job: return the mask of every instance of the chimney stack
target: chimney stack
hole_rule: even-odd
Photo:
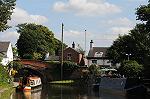
[[[75,48],[75,43],[73,41],[72,48]]]
[[[93,40],[91,40],[90,45],[90,50],[93,46]]]

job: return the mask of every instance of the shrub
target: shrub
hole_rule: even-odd
[[[5,67],[1,65],[0,66],[0,83],[8,83],[9,77],[8,73]]]
[[[144,66],[140,65],[135,61],[129,60],[131,61],[123,61],[123,63],[122,63],[120,68],[119,69],[119,70],[121,74],[126,76],[127,77],[137,77],[141,76],[143,68],[143,67]]]

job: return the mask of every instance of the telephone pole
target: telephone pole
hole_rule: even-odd
[[[85,56],[86,54],[86,29],[85,31]]]
[[[62,35],[61,39],[62,45],[61,44],[62,49],[61,54],[61,80],[63,80],[63,34],[64,24],[62,22]]]

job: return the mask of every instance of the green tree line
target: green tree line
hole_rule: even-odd
[[[125,59],[126,61],[128,58],[128,56],[130,60],[133,60],[137,61],[140,65],[141,63],[144,69],[143,73],[145,77],[150,77],[150,2],[149,0],[147,5],[140,5],[136,10],[136,20],[138,20],[141,22],[137,24],[136,25],[128,34],[121,36],[121,35],[114,41],[112,46],[108,49],[107,54],[112,60],[113,63],[123,63]],[[127,55],[131,54],[130,55],[130,56]],[[134,66],[133,68],[135,68]]]

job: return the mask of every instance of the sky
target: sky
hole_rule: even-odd
[[[8,31],[2,32],[0,34],[0,40],[3,41],[10,41],[13,45],[14,46],[19,36],[19,35],[16,30],[16,26],[17,24],[26,23],[32,23],[41,24],[48,27],[54,34],[57,39],[61,40],[61,25],[63,22],[64,26],[64,42],[69,46],[71,46],[73,41],[77,45],[75,46],[80,45],[84,50],[86,46],[86,51],[88,51],[90,42],[90,40],[93,40],[95,48],[96,47],[110,47],[115,39],[120,35],[127,34],[129,33],[129,30],[133,29],[137,22],[135,12],[137,8],[141,5],[143,5],[147,4],[148,0],[17,0],[14,12],[11,17],[13,18],[8,22],[8,24],[13,27],[7,30]],[[86,44],[85,41],[85,29],[86,31]]]

